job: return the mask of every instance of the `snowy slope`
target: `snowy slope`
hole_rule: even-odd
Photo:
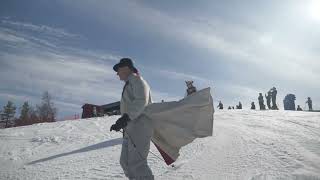
[[[149,163],[157,179],[238,179],[320,179],[320,113],[306,112],[276,111],[263,111],[236,110],[226,111],[215,112],[214,135],[208,138],[198,139],[191,144],[183,148],[175,168],[167,166],[153,155],[149,154]],[[118,117],[110,117],[39,124],[30,126],[0,130],[0,179],[125,179],[119,164],[119,159],[122,139],[120,133],[109,132],[109,127]],[[158,153],[153,145],[151,151]]]

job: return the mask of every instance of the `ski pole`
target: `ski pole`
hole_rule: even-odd
[[[141,159],[144,159],[140,152],[137,147],[130,135],[125,131],[124,130],[122,131],[120,130],[121,133],[126,133],[126,134],[131,142],[138,153]],[[165,161],[157,155],[150,150],[149,151],[149,152],[159,159],[165,163]],[[174,165],[171,166],[174,167]]]
[[[138,153],[141,159],[146,159],[144,158],[143,157],[138,149],[136,145],[129,134],[125,131],[123,130],[122,132],[120,129],[121,134],[122,133],[128,134],[126,135],[130,138],[129,139],[133,145],[135,149]]]

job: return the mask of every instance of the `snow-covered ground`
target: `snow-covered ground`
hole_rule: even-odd
[[[183,148],[175,168],[167,166],[151,153],[148,159],[156,179],[202,179],[207,180],[215,179],[219,180],[228,179],[320,179],[320,113],[310,112],[275,111],[224,110],[215,112],[214,131],[213,136],[197,140]],[[26,179],[31,180],[44,179],[126,179],[119,164],[119,160],[122,138],[121,133],[109,132],[109,128],[118,117],[113,117],[95,118],[84,120],[78,120],[39,124],[30,126],[6,129],[0,129],[0,179]],[[151,150],[159,155],[156,149],[153,145]]]

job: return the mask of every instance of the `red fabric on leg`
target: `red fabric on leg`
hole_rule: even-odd
[[[156,144],[154,142],[154,144],[160,153],[167,165],[173,164],[172,163],[176,160],[174,160],[166,153]]]

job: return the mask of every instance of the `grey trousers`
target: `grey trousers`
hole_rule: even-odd
[[[126,129],[125,127],[120,160],[120,163],[125,175],[131,180],[153,180],[154,178],[151,170],[148,165],[147,161],[147,157],[149,152],[150,146],[150,141],[152,134],[152,127],[148,119],[144,118],[140,118],[134,121],[136,122],[129,122],[129,123]]]

